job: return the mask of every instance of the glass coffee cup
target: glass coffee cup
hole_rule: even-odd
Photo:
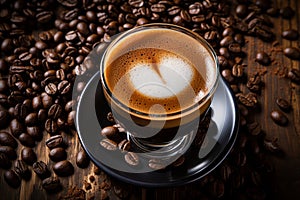
[[[108,46],[100,62],[100,76],[104,95],[111,109],[115,119],[127,132],[128,137],[141,152],[149,153],[153,156],[168,156],[182,154],[188,149],[198,131],[197,130],[209,108],[215,91],[217,87],[219,77],[217,56],[212,47],[199,35],[189,30],[179,26],[161,23],[159,24],[150,24],[136,27],[119,35]]]

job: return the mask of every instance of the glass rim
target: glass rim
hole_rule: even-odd
[[[218,85],[219,75],[219,64],[216,52],[213,48],[203,37],[196,33],[184,27],[172,24],[166,23],[151,23],[149,24],[141,25],[133,28],[117,35],[117,37],[113,39],[107,47],[101,59],[100,64],[100,77],[102,85],[105,90],[108,94],[112,101],[114,101],[116,105],[126,112],[128,112],[133,115],[139,117],[143,118],[143,116],[148,118],[152,116],[151,120],[155,120],[161,118],[172,117],[176,118],[176,116],[182,116],[191,113],[200,108],[202,104],[204,104],[211,98],[215,91]],[[131,34],[143,30],[151,29],[152,28],[171,29],[175,31],[183,33],[188,36],[193,38],[206,47],[212,57],[214,62],[215,70],[214,78],[212,86],[208,88],[208,92],[198,101],[189,107],[179,111],[167,114],[151,114],[143,112],[133,109],[121,102],[114,96],[112,92],[107,85],[106,80],[104,74],[104,64],[106,60],[107,56],[114,46],[117,43]]]

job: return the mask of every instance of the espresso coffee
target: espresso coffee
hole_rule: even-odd
[[[167,114],[179,112],[190,107],[196,102],[198,97],[206,93],[207,91],[204,80],[199,72],[190,61],[172,52],[163,49],[145,48],[134,50],[122,55],[119,57],[107,67],[105,74],[108,86],[119,101],[131,108],[140,112],[152,114]]]
[[[117,122],[127,130],[129,134],[150,146],[155,146],[158,144],[165,144],[169,142],[177,136],[181,137],[187,134],[195,132],[202,118],[210,106],[212,96],[215,90],[217,83],[218,73],[216,57],[211,47],[201,38],[197,35],[185,29],[179,27],[167,25],[148,25],[150,26],[138,27],[125,33],[113,40],[106,50],[103,57],[100,65],[101,79],[104,95],[110,106]]]

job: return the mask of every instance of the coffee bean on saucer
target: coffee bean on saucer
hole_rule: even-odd
[[[109,112],[107,115],[107,120],[110,122],[115,123],[114,117],[112,112]]]
[[[60,181],[58,177],[51,177],[44,179],[42,182],[42,187],[48,192],[55,192],[61,189],[61,185]]]
[[[282,35],[282,37],[288,40],[297,40],[299,36],[299,34],[297,30],[293,29],[289,29],[284,31],[283,31],[281,35]]]
[[[156,159],[150,159],[148,165],[149,167],[155,170],[159,170],[164,168],[166,167],[164,163],[160,160]]]
[[[283,50],[285,56],[293,60],[300,60],[300,50],[298,48],[294,47],[288,47]]]
[[[117,148],[117,143],[112,140],[105,138],[101,140],[100,143],[101,146],[110,151],[115,151]]]
[[[178,167],[183,165],[185,161],[185,156],[180,156],[176,161],[172,163],[173,168],[174,167]]]
[[[53,165],[53,169],[55,173],[59,176],[64,177],[72,175],[74,172],[74,168],[72,164],[68,161],[66,160],[62,160],[64,161],[60,161]]]
[[[272,120],[277,124],[281,126],[286,126],[288,123],[288,119],[285,115],[285,114],[278,110],[273,110],[275,111],[272,111],[270,115],[271,115]]]
[[[120,139],[119,131],[118,128],[117,128],[113,126],[106,126],[108,127],[104,127],[101,131],[101,135],[111,140],[118,142]]]
[[[286,100],[281,98],[277,98],[279,99],[276,99],[276,103],[280,109],[286,112],[290,111],[291,107],[290,103]]]
[[[37,157],[35,153],[32,148],[31,148],[26,147],[22,149],[21,153],[21,157],[23,161],[29,165],[32,165],[35,161],[36,163]]]
[[[129,152],[127,153],[126,153],[124,157],[126,162],[130,165],[133,166],[137,166],[139,163],[139,158],[137,154],[133,152]]]
[[[18,144],[14,137],[10,134],[6,132],[2,131],[1,133],[0,131],[0,145],[7,146],[9,146],[15,149],[16,147],[17,149]]]
[[[118,147],[120,151],[121,149],[121,152],[125,152],[130,150],[131,146],[130,141],[129,141],[126,139],[122,140],[122,141],[118,143]]]
[[[42,179],[44,179],[50,176],[51,173],[50,172],[47,165],[42,161],[38,161],[34,163],[32,167],[35,173]]]
[[[6,171],[5,170],[4,177],[4,178],[8,185],[9,185],[14,188],[18,188],[19,187],[21,183],[21,179],[20,178],[14,170],[10,169]]]
[[[76,163],[79,168],[84,168],[88,167],[89,163],[90,163],[90,159],[86,152],[82,149],[77,153],[76,159]]]
[[[67,158],[67,154],[64,148],[60,147],[58,147],[51,149],[51,151],[49,153],[49,157],[52,161],[56,162],[64,160]]]
[[[271,64],[271,59],[269,55],[267,53],[263,52],[260,52],[256,54],[256,59],[254,60],[262,65],[265,65],[266,66]]]

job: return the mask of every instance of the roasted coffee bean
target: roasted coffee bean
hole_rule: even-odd
[[[18,144],[14,137],[10,134],[6,132],[2,131],[0,133],[0,145],[7,146],[9,146],[15,149],[16,147],[17,149]]]
[[[70,100],[72,101],[68,101],[65,106],[65,111],[67,112],[71,112],[73,108],[73,107],[76,103],[76,101],[74,100]]]
[[[110,122],[115,123],[115,120],[112,112],[109,112],[107,115],[107,120]]]
[[[26,122],[24,123],[28,126],[32,126],[34,125],[38,122],[38,118],[37,113],[31,113],[27,115],[24,121]]]
[[[227,47],[234,42],[234,40],[232,36],[225,36],[220,42],[220,46]]]
[[[61,185],[59,178],[55,177],[51,177],[44,179],[42,182],[42,187],[48,192],[56,192],[60,190],[62,186]]]
[[[50,150],[52,151],[49,152],[49,156],[52,161],[56,162],[64,160],[67,158],[67,154],[65,150],[63,150],[65,149],[61,147],[57,147]]]
[[[10,123],[9,127],[10,127],[11,132],[13,135],[14,136],[17,138],[18,138],[20,134],[24,131],[24,127],[17,119],[13,119]]]
[[[164,163],[160,160],[156,159],[150,159],[148,165],[151,169],[158,170],[162,169],[166,167]]]
[[[250,124],[248,124],[248,129],[251,135],[252,135],[256,136],[260,134],[262,130],[261,127],[261,126],[258,122],[254,122]]]
[[[267,66],[271,64],[271,59],[269,55],[267,53],[263,52],[260,52],[256,54],[256,56],[255,61],[261,64],[262,65],[263,65]]]
[[[276,104],[278,105],[280,109],[286,112],[289,112],[291,108],[291,107],[290,103],[286,100],[281,98],[277,98],[276,100]]]
[[[17,160],[14,165],[14,169],[18,176],[25,180],[29,180],[31,177],[31,172],[28,167],[26,163],[25,162],[21,160]]]
[[[21,121],[25,119],[25,118],[29,112],[29,108],[25,105],[21,103],[19,103],[15,106],[14,115],[16,118],[17,119]]]
[[[111,126],[106,126],[108,127],[104,127],[101,131],[101,134],[102,136],[114,141],[118,142],[119,140],[120,142],[120,137],[118,128]]]
[[[297,40],[299,38],[299,34],[297,30],[293,29],[289,29],[284,31],[283,31],[281,35],[282,35],[282,37],[288,40]]]
[[[36,14],[36,18],[39,23],[47,23],[52,19],[53,13],[52,11],[42,11]]]
[[[47,118],[47,111],[44,109],[40,109],[37,114],[38,118],[39,123],[40,122],[44,122]]]
[[[0,59],[0,72],[4,72],[3,73],[7,72],[9,68],[5,60],[1,58]]]
[[[20,134],[19,138],[18,138],[21,144],[27,147],[31,147],[31,148],[35,146],[35,140],[30,135],[26,133],[21,133],[23,134]]]
[[[78,1],[76,0],[56,0],[62,5],[68,7],[75,7],[78,3]]]
[[[255,73],[255,74],[250,76],[248,80],[246,85],[248,89],[252,91],[253,92],[259,92],[261,89],[262,82],[261,81],[261,75],[260,77],[259,73]]]
[[[220,173],[221,177],[224,181],[228,181],[230,178],[232,173],[232,169],[231,168],[228,164],[225,164],[221,166],[220,169]]]
[[[7,80],[3,79],[0,78],[0,93],[4,93],[8,92],[8,88],[9,90]]]
[[[229,48],[223,47],[222,46],[219,50],[220,55],[228,59],[230,57],[230,53],[228,49]]]
[[[68,126],[74,126],[74,122],[76,114],[76,111],[74,110],[70,112],[67,117],[67,122]]]
[[[49,149],[52,149],[58,147],[63,147],[64,145],[63,137],[60,135],[57,135],[53,136],[49,138],[46,140],[46,144]]]
[[[238,4],[235,11],[237,16],[241,18],[243,18],[247,16],[248,14],[248,6],[244,4],[240,4],[239,6]]]
[[[275,154],[282,153],[282,151],[277,142],[278,140],[279,139],[267,140],[269,139],[264,139],[263,143],[266,150],[272,153],[277,153]]]
[[[210,184],[209,191],[210,193],[213,197],[219,199],[217,198],[222,198],[224,196],[225,192],[225,185],[223,181],[216,179],[218,180],[216,180]]]
[[[80,22],[77,24],[77,28],[78,32],[84,35],[88,35],[89,33],[88,24],[85,22]]]
[[[33,98],[32,101],[32,107],[35,111],[36,110],[42,107],[42,100],[40,96],[37,96]]]
[[[58,104],[54,104],[49,108],[48,113],[48,117],[55,119],[59,118],[61,116],[62,112],[63,111],[61,106]]]
[[[224,77],[227,82],[232,83],[234,80],[234,78],[232,74],[232,71],[228,69],[226,69],[222,70],[222,73],[221,73],[223,77]]]
[[[133,152],[127,152],[124,157],[126,162],[130,165],[133,166],[137,166],[139,163],[139,158],[137,154]]]
[[[0,168],[7,169],[9,169],[11,167],[11,163],[8,157],[5,153],[0,152]]]
[[[285,114],[278,110],[273,110],[275,111],[272,111],[270,115],[271,115],[272,120],[277,124],[281,126],[286,126],[288,123],[288,119],[285,115]]]
[[[165,11],[166,10],[166,6],[163,4],[160,3],[156,4],[151,5],[151,7],[150,8],[152,12],[156,13],[160,13]]]
[[[295,14],[295,12],[291,7],[287,6],[288,7],[281,8],[279,11],[279,12],[282,17],[282,18],[287,19],[291,19]]]
[[[7,127],[8,126],[10,117],[8,111],[4,110],[0,110],[0,129],[3,128]]]
[[[82,149],[77,153],[76,159],[76,163],[79,168],[87,168],[90,162],[90,159],[86,152]]]
[[[284,49],[284,55],[289,58],[293,60],[300,60],[300,50],[298,48],[294,47],[288,47]]]
[[[241,103],[246,106],[252,108],[250,107],[255,107],[258,102],[257,97],[257,95],[253,93],[249,93],[245,95],[246,94],[239,93],[237,94],[236,95],[236,96]]]
[[[35,162],[36,162],[37,158],[36,153],[32,150],[34,149],[26,147],[22,149],[21,154],[21,158],[26,164],[31,165]]]
[[[14,170],[10,169],[6,171],[5,171],[4,175],[4,179],[7,183],[10,186],[14,188],[18,188],[20,186],[21,182],[21,180]]]
[[[46,164],[47,163],[45,163],[42,161],[39,161],[35,162],[32,166],[32,168],[37,175],[42,179],[44,179],[48,177],[50,177],[51,174]]]
[[[232,69],[232,75],[236,77],[242,77],[243,75],[244,69],[242,65],[236,64],[235,64]]]
[[[50,83],[46,85],[45,88],[45,92],[50,95],[53,95],[57,93],[57,88],[55,84],[54,83]]]
[[[291,78],[291,81],[297,84],[300,84],[300,71],[297,69],[291,69],[288,73],[288,75],[287,75],[290,80]]]
[[[38,126],[28,126],[26,129],[28,134],[36,141],[41,141],[43,137],[43,133],[42,132]]]
[[[59,92],[59,93],[63,95],[68,93],[72,88],[71,89],[71,84],[68,82],[70,81],[65,80],[61,81],[58,85],[57,89]]]
[[[45,123],[45,128],[48,133],[53,134],[57,132],[58,130],[58,126],[56,121],[52,119],[47,119]]]
[[[11,160],[12,160],[16,159],[17,155],[15,149],[10,146],[2,146],[1,144],[0,149],[0,153],[2,153],[6,154],[7,157]]]
[[[72,164],[68,161],[66,160],[62,160],[64,161],[60,161],[53,165],[53,169],[55,173],[59,176],[64,177],[72,175],[74,172],[74,168]]]
[[[42,103],[44,108],[49,108],[53,103],[53,98],[50,96],[46,94],[42,96]]]
[[[9,103],[8,104],[8,99],[7,95],[0,93],[0,105],[4,106],[5,108]]]
[[[130,150],[131,146],[130,141],[129,141],[125,139],[123,140],[122,141],[118,143],[118,147],[120,151],[121,149],[121,152],[126,152]]]
[[[107,138],[104,139],[103,138],[100,142],[100,145],[104,148],[110,151],[115,151],[117,148],[117,143],[112,140],[111,140]]]

